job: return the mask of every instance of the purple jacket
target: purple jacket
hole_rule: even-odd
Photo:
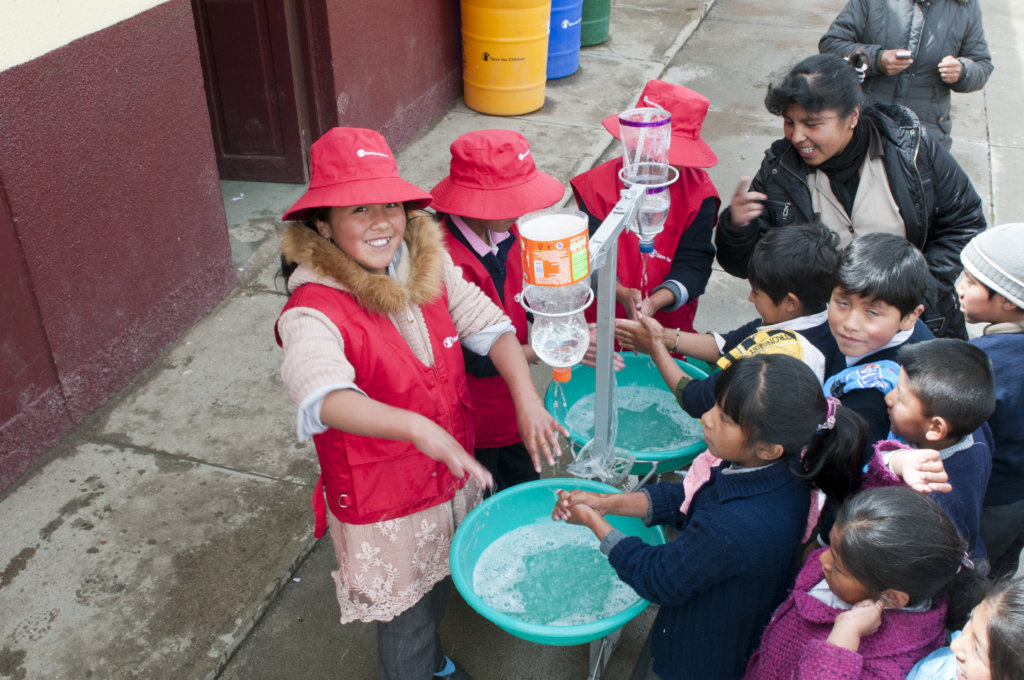
[[[760,647],[750,658],[744,680],[811,680],[822,679],[903,680],[916,662],[944,644],[945,603],[941,603],[926,612],[883,611],[881,626],[876,633],[863,638],[857,654],[826,642],[839,611],[812,597],[809,592],[824,576],[818,557],[825,549],[813,552],[798,575],[793,591],[774,614],[763,635]]]

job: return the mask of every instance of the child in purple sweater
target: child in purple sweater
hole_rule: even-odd
[[[906,487],[896,486],[868,490],[850,497],[840,510],[831,533],[830,547],[813,553],[798,575],[793,591],[772,617],[758,649],[748,663],[745,679],[754,680],[836,678],[868,680],[902,680],[917,661],[943,644],[945,627],[960,628],[979,597],[984,580],[984,564],[975,565],[966,555],[967,544],[942,510],[928,497]]]

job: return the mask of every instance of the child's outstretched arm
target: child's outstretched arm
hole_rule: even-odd
[[[876,450],[864,469],[864,487],[890,486],[902,483],[921,493],[950,493],[952,489],[939,452],[931,449],[910,449],[894,442],[884,441],[875,445]]]
[[[889,461],[889,466],[893,473],[902,480],[908,486],[922,493],[950,493],[952,489],[939,452],[931,449],[905,449],[894,452]]]
[[[431,420],[415,412],[391,406],[375,400],[356,390],[343,389],[330,392],[324,399],[321,409],[321,421],[326,426],[354,434],[410,442],[431,459],[446,464],[452,474],[461,480],[468,472],[485,488],[493,486],[492,476],[485,468],[464,450],[454,437]]]
[[[569,434],[547,411],[533,383],[523,351],[514,334],[510,332],[501,335],[492,345],[488,355],[508,385],[515,406],[519,432],[530,455],[537,473],[541,471],[541,454],[546,459],[549,465],[554,466],[556,457],[561,455],[558,433],[568,438]]]
[[[616,319],[616,338],[625,349],[638,351],[647,354],[652,354],[654,344],[659,344],[669,351],[693,357],[709,363],[715,363],[721,356],[717,341],[713,335],[702,333],[692,333],[664,327],[650,316],[641,316],[636,321]],[[644,323],[644,319],[648,320],[650,324]]]
[[[650,317],[640,316],[640,323],[617,321],[616,335],[619,336],[619,324],[631,323],[637,326],[629,331],[635,349],[650,355],[651,359],[657,368],[668,388],[674,392],[684,378],[689,380],[689,376],[681,369],[659,338],[663,328],[660,323]]]

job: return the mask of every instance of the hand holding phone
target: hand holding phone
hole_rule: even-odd
[[[883,51],[880,56],[879,63],[879,69],[883,75],[890,76],[895,75],[911,67],[914,62],[911,51],[907,49],[902,48],[900,49],[888,49]]]

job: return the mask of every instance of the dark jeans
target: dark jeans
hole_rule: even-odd
[[[445,610],[451,587],[451,578],[447,577],[438,583],[411,608],[387,622],[377,622],[379,680],[431,680],[435,671],[444,668],[444,655],[437,631]]]
[[[644,645],[635,663],[634,668],[631,674],[630,680],[661,680],[659,676],[653,671],[653,665],[654,661],[651,650],[653,631],[653,626],[649,632]]]

